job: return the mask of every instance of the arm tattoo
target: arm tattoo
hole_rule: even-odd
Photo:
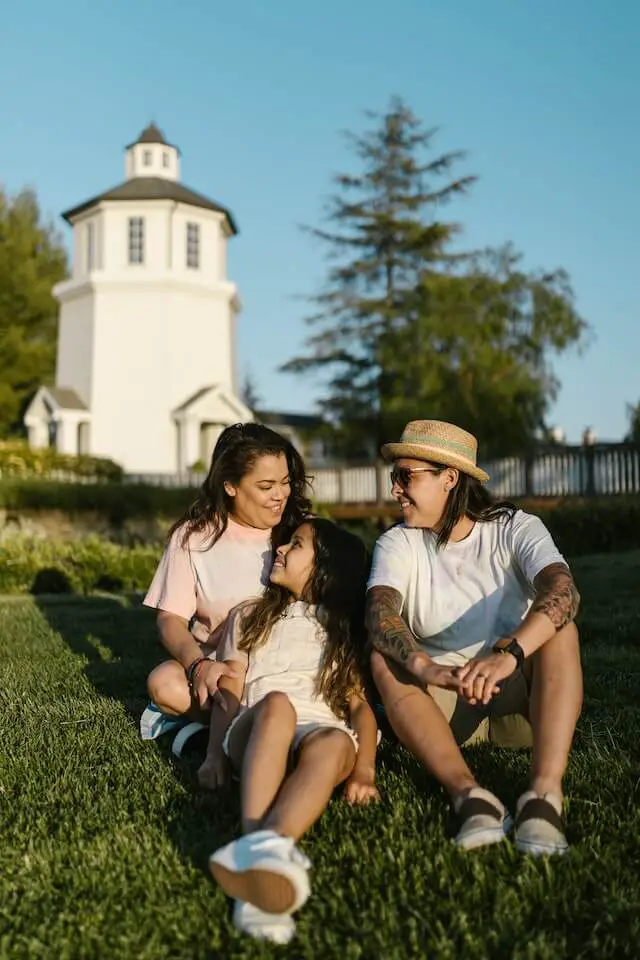
[[[366,623],[370,642],[375,649],[401,664],[405,664],[411,653],[418,649],[418,644],[413,634],[400,614],[402,606],[402,597],[398,591],[389,587],[377,586],[370,589],[367,596]]]
[[[545,567],[536,577],[533,583],[536,593],[531,610],[545,614],[551,621],[557,630],[561,629],[574,619],[579,608],[580,598],[570,571],[566,565],[558,562]]]

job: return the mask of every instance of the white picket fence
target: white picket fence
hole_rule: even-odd
[[[591,447],[561,447],[542,452],[530,458],[515,457],[480,463],[490,476],[488,487],[496,496],[508,498],[538,497],[590,496],[640,493],[640,449],[626,444],[602,444]],[[371,504],[387,502],[390,498],[389,464],[359,466],[323,467],[310,470],[314,500],[328,504]],[[205,475],[200,473],[182,474],[146,474],[126,475],[125,482],[177,487],[201,485]]]
[[[558,447],[542,451],[529,458],[515,457],[480,463],[491,477],[488,487],[496,496],[508,498],[537,497],[598,496],[622,494],[640,494],[640,449],[628,444],[601,444],[591,447]],[[390,501],[389,464],[379,463],[359,466],[318,467],[309,469],[314,500],[328,504],[380,504]],[[180,488],[200,486],[205,478],[204,472],[182,473],[125,474],[122,483]],[[21,476],[25,479],[91,484],[103,481],[95,477],[81,477],[69,471],[55,470],[44,476]],[[10,479],[19,475],[7,470],[0,470],[0,479]]]

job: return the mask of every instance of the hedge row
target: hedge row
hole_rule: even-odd
[[[95,537],[69,542],[48,540],[15,534],[3,538],[0,542],[0,594],[15,594],[88,593],[98,590],[114,592],[142,591],[148,589],[162,551],[162,546],[126,548]]]
[[[137,518],[163,518],[172,523],[192,503],[197,493],[195,488],[169,488],[140,484],[112,484],[106,483],[78,484],[28,479],[0,480],[0,507],[14,511],[58,510],[69,515],[95,512],[115,526]],[[540,515],[567,556],[640,548],[640,497],[612,497],[607,498],[557,501],[551,504],[541,500],[522,503],[523,508]],[[367,542],[373,542],[382,528],[378,520],[350,520],[346,525],[360,533]],[[331,505],[316,504],[316,509],[324,515],[331,515]]]
[[[115,525],[138,518],[166,517],[173,521],[182,514],[195,498],[198,490],[189,488],[170,488],[141,484],[116,484],[102,483],[80,484],[62,482],[12,479],[0,481],[0,507],[18,512],[22,510],[57,510],[70,515],[96,512]]]
[[[0,477],[7,478],[48,477],[60,473],[76,477],[114,482],[121,481],[123,474],[123,469],[111,459],[86,456],[72,456],[59,453],[55,448],[31,448],[25,441],[0,441]]]
[[[553,506],[523,504],[523,508],[535,513],[544,521],[563,554],[568,557],[599,553],[613,553],[640,548],[640,496],[630,497],[612,497],[600,499],[560,502]]]
[[[125,547],[96,537],[89,537],[71,542],[38,538],[16,533],[4,536],[0,542],[0,594],[30,593],[88,593],[95,590],[124,591],[145,591],[152,578],[162,551],[162,545]],[[543,518],[563,553],[569,557],[590,553],[618,552],[627,549],[640,548],[640,498],[633,500],[612,500],[581,504],[565,504],[535,511]],[[378,533],[372,523],[353,523],[347,524],[372,546]]]

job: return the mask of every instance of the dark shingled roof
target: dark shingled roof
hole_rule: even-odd
[[[66,409],[71,409],[86,410],[87,408],[76,392],[76,391],[70,388],[47,386],[46,389],[60,407]]]
[[[175,181],[159,177],[134,177],[109,190],[86,201],[62,214],[67,223],[77,216],[103,201],[125,201],[170,200],[188,205],[221,213],[226,217],[232,234],[237,234],[238,230],[232,215],[229,210],[204,196]]]
[[[143,130],[138,139],[127,145],[126,149],[129,150],[133,147],[139,144],[147,144],[151,145],[156,144],[172,147],[180,154],[179,148],[167,141],[163,132],[156,124],[152,122]]]
[[[255,410],[255,415],[260,421],[266,425],[275,427],[279,425],[293,428],[304,429],[309,429],[321,427],[324,422],[322,416],[311,414],[302,414],[283,412]]]
[[[142,144],[157,144],[170,145],[165,138],[164,134],[156,124],[152,122],[144,129],[135,143]]]

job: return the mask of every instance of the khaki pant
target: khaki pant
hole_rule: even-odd
[[[457,696],[455,692],[436,687],[430,687],[429,692],[449,723],[457,743],[461,745],[489,742],[497,746],[516,749],[532,746],[532,733],[529,721],[529,702],[531,682],[531,663],[527,660],[523,670],[518,669],[501,684],[501,691],[486,705],[472,705]]]

